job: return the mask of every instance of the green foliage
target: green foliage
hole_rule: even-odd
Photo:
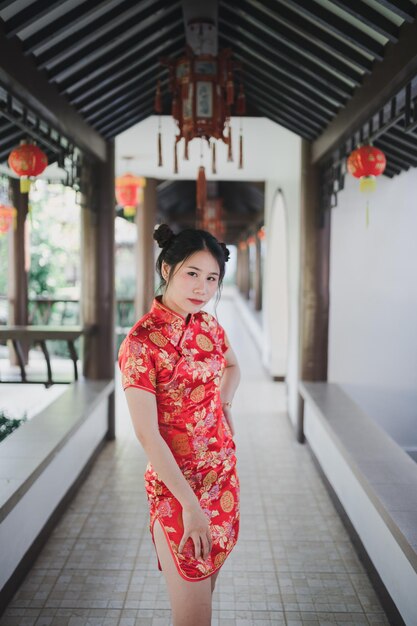
[[[7,234],[3,234],[0,238],[0,268],[7,268],[8,264],[8,238]],[[7,295],[7,271],[0,271],[0,295]]]
[[[25,414],[23,418],[13,418],[7,414],[4,410],[0,410],[0,441],[3,440],[23,423],[28,420]]]
[[[40,297],[56,297],[69,286],[74,287],[77,283],[79,268],[79,233],[78,212],[72,199],[72,204],[65,187],[61,185],[50,185],[42,184],[38,181],[36,189],[31,195],[31,212],[29,217],[31,224],[31,260],[29,276],[29,298]]]

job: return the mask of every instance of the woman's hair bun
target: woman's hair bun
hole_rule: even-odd
[[[221,246],[224,253],[226,263],[229,260],[230,256],[230,252],[225,243],[223,242],[219,242],[220,247]]]
[[[162,224],[154,230],[153,237],[157,242],[160,248],[163,248],[170,244],[175,236],[175,235],[171,229],[167,224]]]

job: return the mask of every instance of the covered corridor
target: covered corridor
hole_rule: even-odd
[[[218,309],[219,320],[226,329],[238,356],[242,370],[242,381],[236,397],[234,416],[242,495],[240,541],[222,569],[214,595],[213,626],[240,626],[254,624],[297,626],[371,625],[380,626],[388,623],[371,583],[321,479],[308,446],[297,443],[286,410],[285,384],[272,381],[265,375],[257,349],[236,307],[233,292],[226,293]],[[157,570],[155,554],[148,528],[149,517],[142,477],[146,463],[144,452],[134,437],[119,379],[116,371],[116,439],[106,443],[87,479],[63,516],[0,621],[0,626],[169,626],[170,610],[162,573]]]

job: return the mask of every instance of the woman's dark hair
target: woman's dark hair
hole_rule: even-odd
[[[183,262],[194,253],[203,250],[208,250],[216,260],[219,266],[219,288],[221,287],[223,278],[225,273],[225,263],[229,258],[230,253],[225,244],[219,241],[211,234],[208,231],[196,229],[184,229],[175,235],[171,229],[167,224],[162,224],[153,232],[153,237],[162,249],[158,257],[156,264],[156,268],[161,279],[161,283],[160,288],[166,286],[171,278],[173,270],[177,264]],[[162,275],[162,263],[165,262],[171,267],[167,282]]]

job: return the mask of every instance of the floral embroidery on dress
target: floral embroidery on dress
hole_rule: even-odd
[[[125,389],[130,386],[148,390],[156,394],[159,430],[170,448],[183,474],[199,500],[202,509],[209,520],[213,546],[208,559],[195,559],[193,541],[188,539],[181,554],[177,550],[183,534],[182,507],[157,474],[149,462],[146,468],[145,485],[150,511],[150,529],[152,534],[155,520],[159,520],[169,537],[170,549],[181,575],[188,580],[200,580],[210,575],[220,567],[236,543],[239,531],[239,481],[236,469],[235,444],[223,413],[220,398],[221,378],[226,365],[224,354],[228,348],[227,335],[213,316],[203,311],[189,316],[187,320],[166,307],[156,298],[149,313],[139,320],[122,343],[119,353],[119,363],[122,373],[122,384]]]

